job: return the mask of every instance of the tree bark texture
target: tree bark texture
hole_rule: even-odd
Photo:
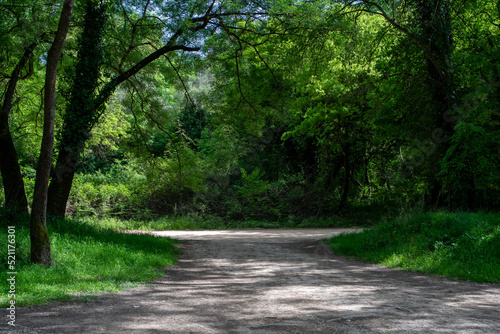
[[[3,181],[5,200],[5,207],[10,210],[16,213],[28,213],[28,204],[24,186],[23,177],[22,177],[17,154],[8,125],[8,115],[4,115],[2,114],[0,118],[0,149],[1,173]]]
[[[48,205],[47,210],[48,214],[61,217],[65,217],[67,203],[70,194],[78,160],[78,157],[82,149],[75,148],[71,150],[61,148],[59,152],[55,168],[48,191]],[[83,140],[81,144],[85,144]]]
[[[57,64],[60,58],[69,28],[74,6],[74,0],[65,0],[62,9],[59,22],[54,41],[48,53],[46,69],[44,93],[44,121],[42,141],[36,177],[30,223],[31,253],[31,261],[34,263],[39,263],[49,266],[51,262],[50,242],[46,224],[47,198],[48,185],[52,163],[53,148],[54,142],[54,133],[56,94]]]
[[[99,118],[99,106],[96,107],[96,93],[98,88],[104,56],[102,41],[105,29],[106,19],[105,7],[97,5],[92,1],[87,1],[87,5],[82,34],[80,38],[75,74],[72,80],[72,87],[70,99],[64,116],[59,147],[59,153],[48,192],[48,214],[65,217],[66,204],[69,197],[79,155],[83,153],[85,141],[90,137],[90,131]]]
[[[10,210],[17,213],[28,213],[28,204],[25,191],[23,179],[20,168],[17,154],[9,127],[8,121],[14,99],[16,86],[21,76],[22,71],[32,56],[37,43],[33,43],[25,49],[23,54],[17,65],[13,71],[10,78],[4,95],[4,99],[0,113],[0,168],[3,181],[5,200],[5,207]]]

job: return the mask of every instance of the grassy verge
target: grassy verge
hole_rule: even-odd
[[[51,241],[53,265],[47,268],[29,263],[30,252],[29,231],[27,218],[16,218],[0,211],[0,259],[3,268],[7,268],[7,226],[15,225],[16,254],[16,306],[39,304],[53,300],[65,300],[77,298],[91,298],[91,294],[117,291],[142,284],[146,281],[156,279],[162,275],[162,269],[176,261],[175,255],[178,251],[174,248],[175,240],[144,235],[135,235],[121,234],[107,228],[98,227],[79,220],[62,220],[50,221],[48,225]],[[10,291],[7,284],[7,270],[2,270],[0,276],[2,292]],[[6,307],[9,301],[7,293],[1,293],[0,298],[0,307]]]
[[[191,214],[182,216],[166,216],[153,220],[124,220],[111,217],[102,217],[98,219],[90,217],[82,217],[80,220],[92,226],[117,230],[144,230],[148,231],[153,230],[191,230],[214,229],[255,228],[316,228],[339,227],[362,226],[370,226],[374,223],[370,220],[363,220],[358,217],[342,216],[334,216],[330,217],[301,219],[294,217],[279,221],[251,220],[233,221],[214,216],[208,216],[202,217],[196,214]]]
[[[482,282],[500,283],[500,214],[474,213],[424,213],[403,216],[378,225],[373,228],[357,234],[344,234],[328,240],[330,247],[335,253],[345,255],[366,261],[380,263],[386,266],[446,276],[452,278]]]

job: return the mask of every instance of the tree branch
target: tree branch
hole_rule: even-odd
[[[444,72],[442,68],[431,53],[424,43],[420,39],[398,23],[388,15],[380,5],[371,1],[361,0],[365,5],[375,7],[378,11],[373,11],[369,9],[362,9],[362,11],[381,16],[391,25],[417,43],[422,50],[426,55],[429,60],[434,66],[443,80],[446,80]]]

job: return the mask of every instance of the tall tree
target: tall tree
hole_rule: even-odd
[[[13,2],[3,2],[0,6],[0,86],[4,87],[0,95],[0,166],[3,182],[5,198],[5,207],[15,212],[28,212],[28,205],[16,149],[10,128],[10,124],[13,106],[19,102],[18,87],[20,82],[29,79],[34,72],[34,63],[39,62],[34,54],[37,47],[45,40],[50,25],[45,18],[47,9],[43,8],[48,6],[38,6],[27,0]]]
[[[431,91],[432,111],[435,122],[435,130],[441,134],[437,140],[437,148],[431,159],[432,165],[428,174],[430,188],[428,193],[427,204],[431,206],[443,206],[442,181],[436,177],[440,167],[440,163],[450,146],[449,138],[453,135],[455,122],[451,115],[454,99],[453,94],[452,57],[452,30],[449,0],[437,0],[429,1],[421,0],[416,2],[418,11],[417,16],[421,31],[420,40],[428,45],[425,51],[427,60],[429,87]]]
[[[14,99],[16,87],[18,82],[21,78],[23,70],[32,57],[34,49],[38,43],[33,43],[26,47],[17,65],[13,71],[8,82],[6,90],[4,94],[4,99],[0,113],[0,163],[1,173],[4,185],[5,201],[6,208],[18,213],[28,213],[28,204],[25,191],[23,178],[22,177],[17,154],[9,127],[9,117]]]
[[[86,122],[83,126],[84,131],[74,131],[77,123],[64,124],[65,129],[60,144],[61,149],[49,189],[50,202],[48,211],[52,214],[64,217],[78,158],[88,137],[88,129],[92,128],[99,117],[102,106],[112,95],[118,86],[129,79],[154,61],[168,53],[178,51],[192,52],[200,51],[202,47],[190,46],[204,38],[208,34],[224,27],[228,30],[239,30],[238,26],[228,24],[232,20],[255,21],[268,15],[262,5],[253,2],[231,3],[208,2],[181,3],[168,1],[155,8],[148,8],[154,4],[148,1],[140,13],[135,12],[138,7],[133,7],[132,14],[129,7],[123,4],[121,9],[125,16],[124,21],[130,31],[124,52],[117,60],[118,65],[114,66],[117,74],[104,85],[92,100],[91,104],[86,104],[86,109],[78,111],[80,115],[86,115]],[[157,26],[166,27],[166,31],[162,31],[162,35],[171,35],[163,45],[158,45],[158,39],[140,41],[140,31],[150,20],[151,26]],[[69,114],[64,118],[68,120],[77,117],[73,112],[78,109],[68,109]],[[169,17],[166,21],[151,12],[156,12]],[[64,133],[71,133],[71,142],[68,136],[65,137]],[[154,50],[145,56],[144,51]],[[131,19],[140,16],[136,21]]]
[[[31,255],[31,261],[34,263],[39,263],[49,266],[51,262],[50,242],[46,224],[47,200],[47,195],[53,151],[54,139],[54,131],[56,100],[56,84],[58,64],[66,38],[74,8],[74,0],[65,0],[63,6],[54,40],[47,54],[47,61],[44,90],[44,121],[42,141],[36,177],[30,223]]]
[[[431,131],[425,135],[432,138],[434,148],[427,158],[427,167],[424,173],[427,180],[426,205],[431,206],[443,205],[442,183],[437,176],[440,168],[440,162],[445,155],[447,150],[450,146],[449,139],[453,134],[456,119],[450,115],[454,102],[453,92],[454,88],[452,66],[453,41],[452,26],[449,0],[421,0],[413,2],[373,1],[362,0],[365,6],[364,11],[383,17],[394,30],[402,33],[405,38],[416,46],[413,58],[422,58],[426,63],[426,71],[418,75],[426,78],[426,91],[430,96],[427,108],[419,113],[419,117],[432,119]],[[414,18],[408,24],[408,17]],[[404,95],[402,99],[408,99]]]
[[[69,195],[76,165],[79,154],[83,152],[85,142],[89,137],[92,126],[96,123],[99,116],[99,106],[96,106],[96,98],[95,94],[99,85],[99,81],[104,58],[104,52],[102,43],[107,14],[105,5],[100,5],[91,0],[87,0],[84,24],[79,43],[77,62],[71,83],[72,88],[70,97],[63,120],[64,121],[60,139],[59,152],[56,167],[48,193],[48,213],[51,214],[64,216],[66,201]]]

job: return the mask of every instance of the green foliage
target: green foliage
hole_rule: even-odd
[[[381,263],[388,266],[400,268],[473,281],[499,283],[500,273],[500,218],[498,214],[476,213],[439,213],[432,213],[403,215],[393,220],[378,225],[371,229],[355,234],[342,235],[328,240],[331,248],[335,253],[354,257],[362,260]]]
[[[195,193],[204,191],[206,189],[205,178],[203,171],[203,163],[197,153],[182,144],[182,146],[178,146],[165,157],[156,159],[155,164],[151,166],[145,166],[146,174],[148,182],[147,187],[142,189],[147,207],[157,214],[177,214],[185,211],[184,205],[189,205]]]
[[[2,266],[6,265],[7,257],[6,253],[7,225],[16,224],[16,305],[22,306],[38,304],[54,300],[84,299],[93,294],[127,289],[160,277],[165,266],[175,264],[177,251],[174,247],[175,241],[168,238],[156,238],[152,236],[144,235],[121,234],[105,228],[90,225],[78,220],[57,220],[49,222],[48,227],[50,233],[53,264],[50,268],[29,264],[30,253],[29,244],[29,219],[21,218],[15,223],[3,210],[0,214],[1,229],[0,233]],[[1,271],[2,289],[7,291],[6,271]],[[7,294],[0,296],[0,305],[5,308],[8,304]]]
[[[189,213],[185,215],[155,217],[155,219],[148,219],[143,216],[136,219],[129,219],[125,220],[116,218],[109,217],[96,219],[91,219],[88,217],[83,217],[82,220],[91,225],[96,227],[109,228],[115,230],[157,230],[186,230],[219,229],[226,229],[229,225],[220,218],[213,216],[202,216],[195,213]]]
[[[236,187],[238,194],[245,199],[252,200],[252,198],[260,196],[265,193],[268,189],[268,182],[262,179],[263,175],[257,167],[252,173],[248,174],[245,169],[241,168],[241,186]]]
[[[237,171],[237,163],[246,152],[247,149],[244,141],[234,127],[227,125],[222,125],[211,131],[205,130],[198,144],[198,146],[209,162],[213,167],[216,173],[226,173],[234,171]]]
[[[235,186],[236,193],[237,197],[235,201],[229,203],[230,207],[227,215],[232,218],[242,218],[246,219],[253,218],[263,218],[270,213],[279,214],[277,207],[271,207],[271,200],[267,192],[269,188],[268,182],[262,179],[262,174],[258,168],[253,171],[249,175],[243,167],[241,170],[241,184]]]
[[[440,205],[447,209],[494,210],[500,205],[499,140],[499,37],[497,4],[490,0],[461,3],[436,0],[411,2],[377,1],[381,8],[356,2],[344,8],[344,3],[328,2],[287,3],[281,0],[267,4],[270,15],[256,19],[244,16],[224,17],[230,33],[223,29],[190,31],[189,13],[205,15],[207,3],[160,1],[122,3],[86,1],[75,10],[75,23],[60,65],[68,80],[59,83],[58,105],[69,105],[64,121],[58,114],[57,123],[60,133],[73,137],[82,130],[87,143],[78,148],[83,154],[70,199],[70,214],[155,220],[166,214],[177,220],[187,216],[214,217],[226,221],[251,220],[281,223],[309,218],[347,215],[359,208],[376,208],[391,215],[403,208],[420,207],[434,188],[439,190]],[[47,47],[43,42],[35,51],[33,76],[19,83],[14,110],[9,120],[30,197],[40,138],[40,90],[43,79],[43,55]],[[55,8],[22,0],[34,9],[32,14],[20,7],[10,12],[1,6],[0,40],[8,47],[0,49],[2,89],[24,45],[34,41],[54,24],[47,13]],[[125,72],[163,45],[182,26],[184,35],[175,42],[196,44],[203,39],[204,49],[198,54],[170,52],[123,82],[105,107],[83,118],[78,112],[91,109],[98,93],[115,91],[113,78]],[[220,10],[253,10],[254,2],[222,3]],[[452,70],[452,78],[440,78],[436,66]],[[449,105],[445,91],[453,92],[453,108],[443,113],[443,105]],[[445,129],[448,141],[436,141],[434,132]],[[367,12],[384,10],[394,21]],[[59,149],[76,144],[59,142]],[[159,20],[158,12],[171,20]],[[82,34],[86,26],[90,34]]]
[[[126,114],[123,107],[119,102],[117,98],[113,98],[107,108],[106,113],[102,116],[100,120],[92,130],[90,139],[86,142],[86,146],[81,161],[77,167],[77,171],[83,173],[92,173],[98,171],[106,172],[112,167],[116,160],[121,160],[125,159],[125,145],[122,143],[127,139],[131,127],[130,120],[130,116]]]
[[[477,120],[463,121],[456,126],[454,135],[451,140],[452,144],[445,157],[442,163],[442,169],[440,175],[445,178],[447,186],[450,192],[450,204],[459,207],[467,207],[470,209],[484,208],[500,205],[500,167],[498,159],[500,143],[500,131],[486,131],[484,127],[480,125],[479,126]]]
[[[205,128],[209,125],[207,111],[196,106],[192,104],[188,104],[179,115],[179,121],[181,129],[188,139],[193,146],[196,146],[194,142],[202,138],[202,134]]]
[[[129,216],[141,209],[137,206],[140,202],[142,197],[141,192],[147,182],[146,177],[130,164],[125,164],[115,163],[108,172],[104,173],[98,171],[91,174],[76,174],[68,205],[68,209],[72,214],[80,217],[86,215],[96,216],[108,215]]]
[[[102,43],[106,29],[107,15],[105,6],[98,5],[89,0],[86,3],[86,10],[84,18],[84,27],[78,42],[78,51],[76,63],[69,76],[68,82],[69,90],[67,100],[68,102],[64,116],[63,126],[60,132],[60,150],[72,151],[80,153],[83,149],[83,144],[90,136],[90,131],[100,117],[99,106],[97,102],[97,98],[98,94],[97,90],[101,84],[100,80],[101,72],[104,61],[104,52]]]
[[[185,215],[169,216],[164,216],[153,219],[147,219],[143,217],[135,219],[121,219],[113,217],[83,217],[78,220],[97,228],[101,228],[117,230],[143,230],[147,231],[170,230],[191,230],[249,228],[313,228],[367,226],[373,225],[373,219],[380,219],[380,215],[362,209],[358,214],[350,216],[333,216],[322,218],[311,217],[306,219],[302,219],[291,215],[278,220],[258,220],[254,219],[240,220],[236,220],[224,219],[218,216],[206,214],[203,215],[191,212]]]

